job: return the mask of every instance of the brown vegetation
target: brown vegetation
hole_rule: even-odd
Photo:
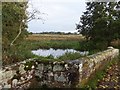
[[[31,35],[27,35],[29,36],[25,39],[30,40],[36,40],[38,41],[41,40],[39,41],[44,40],[83,40],[85,38],[81,35],[66,35],[52,34],[33,34]]]
[[[111,43],[112,46],[116,46],[116,47],[120,46],[120,39],[116,39],[118,40],[113,40]]]

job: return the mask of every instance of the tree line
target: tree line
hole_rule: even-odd
[[[37,33],[29,32],[29,34],[53,34],[66,35],[77,35],[77,32],[71,33],[73,32],[66,32],[68,33],[64,32],[54,32],[50,31],[52,32],[43,32]]]

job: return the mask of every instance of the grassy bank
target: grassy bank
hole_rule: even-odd
[[[51,35],[47,34],[32,34],[34,35],[29,35],[26,39],[26,40],[21,43],[18,48],[19,51],[20,49],[20,52],[19,52],[22,56],[22,58],[23,56],[25,60],[27,58],[31,58],[35,57],[44,59],[47,58],[47,59],[52,58],[53,60],[52,56],[44,57],[33,55],[31,52],[31,50],[44,49],[54,48],[55,49],[73,49],[81,51],[85,51],[81,48],[85,48],[82,46],[86,43],[84,41],[86,40],[82,38],[84,38],[84,37],[80,35],[58,35],[54,34],[56,35],[52,34],[53,35],[49,34]],[[71,59],[71,60],[76,59],[81,57],[82,56],[77,53],[66,53],[66,54],[58,58],[62,60]],[[100,50],[93,50],[89,51],[89,54],[92,54],[97,52]]]
[[[83,47],[85,39],[80,35],[55,35],[41,34],[43,35],[39,34],[32,34],[34,35],[29,35],[25,40],[15,47],[14,46],[14,50],[11,48],[8,53],[7,53],[10,57],[8,61],[10,62],[8,63],[12,62],[16,62],[30,58],[38,58],[44,60],[53,59],[53,56],[44,57],[40,56],[37,56],[31,53],[31,50],[36,50],[41,48],[42,49],[47,49],[51,48],[58,49],[73,49],[83,51],[85,50],[80,50],[85,47]],[[57,60],[71,60],[76,59],[81,57],[81,55],[77,53],[78,54],[74,53],[66,53],[66,54],[58,58]],[[88,52],[90,53],[88,54],[92,54],[98,52],[97,50],[93,50]]]
[[[53,40],[39,41],[29,40],[25,40],[27,41],[21,43],[23,44],[18,47],[19,49],[19,54],[22,58],[22,60],[24,60],[30,58],[37,58],[37,59],[46,61],[49,60],[57,61],[66,60],[74,60],[82,57],[84,56],[82,56],[78,53],[65,53],[65,55],[63,55],[57,58],[55,58],[51,55],[47,56],[48,57],[38,56],[31,53],[31,50],[36,50],[41,48],[42,49],[47,49],[51,48],[58,49],[73,49],[77,50],[82,51],[81,49],[81,45],[84,43],[81,41],[82,42],[78,41],[72,41],[58,40],[60,41]],[[99,51],[100,50],[91,50],[90,52],[89,50],[89,55],[93,54]]]
[[[31,34],[33,35],[28,35],[28,36],[25,41],[21,42],[19,46],[17,48],[17,53],[15,53],[19,55],[15,55],[21,58],[22,60],[25,59],[37,57],[37,58],[46,59],[52,58],[53,60],[52,56],[44,57],[33,55],[31,52],[31,50],[36,50],[41,48],[42,49],[47,49],[51,48],[58,49],[74,49],[79,50],[80,46],[80,41],[83,41],[83,37],[80,35],[61,35],[57,34],[59,35],[54,34],[56,35],[52,34]],[[67,57],[71,54],[67,54],[67,55],[60,58],[64,59],[62,58],[64,57],[68,56]],[[10,53],[14,52],[11,49]],[[74,52],[73,55],[75,55]]]
[[[47,49],[51,48],[58,49],[79,49],[80,44],[79,42],[83,40],[83,37],[80,35],[68,35],[50,34],[51,35],[47,34],[31,34],[33,35],[28,35],[28,37],[24,40],[18,44],[13,46],[9,48],[9,50],[2,55],[3,61],[3,65],[10,64],[21,61],[22,60],[24,60],[30,58],[38,58],[44,60],[53,59],[53,56],[44,57],[40,56],[37,56],[31,53],[31,50],[36,50],[40,48],[43,49]],[[70,52],[70,54],[66,54],[66,57],[65,55],[62,57],[60,58],[63,60],[68,59],[66,58],[70,59],[75,59],[76,54],[75,56],[75,54],[76,53],[71,54]],[[74,58],[69,57],[70,55],[73,56],[74,54]],[[76,58],[79,56],[79,57],[81,56],[77,54],[78,56]]]
[[[37,56],[31,53],[31,50],[36,50],[40,48],[43,49],[47,49],[51,48],[58,49],[74,49],[79,50],[80,44],[80,42],[78,41],[64,41],[66,40],[62,41],[64,40],[60,41],[55,41],[49,40],[51,41],[47,40],[49,41],[33,41],[27,40],[23,42],[22,42],[20,46],[19,44],[18,50],[19,56],[23,58],[21,59],[33,58],[48,59],[53,59],[53,56],[43,57],[41,56]],[[71,59],[71,60],[74,59],[81,57],[81,55],[77,53],[66,53],[66,54],[58,58],[59,59],[63,60],[68,59],[68,60]]]

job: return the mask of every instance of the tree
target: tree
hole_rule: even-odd
[[[78,25],[77,23],[77,28],[79,32],[85,36],[86,36],[86,39],[89,40],[93,41],[94,43],[97,42],[106,42],[107,46],[111,44],[109,43],[114,39],[119,38],[120,36],[118,29],[119,25],[120,27],[120,21],[119,23],[120,17],[120,11],[118,9],[120,5],[120,3],[118,2],[87,2],[86,10],[80,19],[80,23]]]
[[[2,30],[3,28],[2,33],[2,50],[3,54],[1,55],[4,57],[2,57],[4,61],[2,62],[11,61],[7,63],[10,64],[8,63],[12,62],[16,60],[16,62],[18,57],[20,57],[15,55],[19,55],[18,51],[18,47],[20,46],[21,41],[23,42],[25,37],[26,37],[28,33],[27,28],[28,28],[27,25],[28,22],[34,19],[40,19],[44,20],[39,16],[36,14],[40,14],[42,13],[35,9],[32,9],[32,11],[27,11],[28,6],[28,2],[3,2],[2,5]]]
[[[3,50],[8,50],[6,49],[10,48],[10,45],[13,39],[15,38],[19,31],[20,26],[21,28],[22,33],[17,42],[15,43],[17,43],[21,41],[21,38],[22,40],[25,34],[26,36],[27,30],[27,25],[26,21],[27,17],[26,13],[27,3],[23,2],[19,3],[13,2],[3,2],[2,5],[2,30],[3,28],[2,33],[2,38],[3,38],[2,40],[3,44],[2,42],[3,46]]]

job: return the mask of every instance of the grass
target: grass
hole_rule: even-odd
[[[70,49],[69,48],[75,49],[79,49],[80,44],[79,41],[64,41],[66,40],[62,41],[54,41],[50,40],[42,41],[33,41],[27,40],[21,43],[22,45],[20,46],[31,50],[35,50],[40,48],[43,49],[49,49],[50,48],[59,49],[57,48],[62,49],[68,49],[66,48]]]
[[[47,49],[51,48],[58,49],[74,49],[79,50],[80,45],[80,41],[84,40],[83,39],[83,37],[79,35],[57,35],[51,34],[53,35],[49,34],[51,35],[47,34],[31,34],[33,35],[28,35],[28,37],[24,41],[19,44],[21,45],[18,45],[17,50],[18,57],[21,57],[22,61],[23,59],[34,58],[38,58],[43,60],[52,59],[53,59],[52,56],[45,57],[33,55],[31,52],[31,50],[36,50],[40,48],[43,49]],[[11,49],[10,53],[14,52]],[[62,60],[64,56],[65,57],[64,55],[62,58]],[[65,56],[68,57],[68,56],[69,55]]]
[[[30,50],[35,49],[40,49],[38,48],[47,49],[52,48],[56,49],[60,48],[58,49],[64,49],[68,48],[68,49],[70,48],[75,49],[79,49],[80,43],[81,42],[84,40],[84,37],[80,35],[66,35],[52,34],[34,34],[30,35],[27,35],[29,36],[25,39],[27,40],[23,42],[22,45],[23,45],[29,49],[32,49]],[[27,44],[28,46],[25,45]]]
[[[84,57],[79,54],[79,53],[75,52],[77,53],[66,53],[58,58],[58,59],[63,60],[74,60],[82,57]]]
[[[74,60],[82,57],[84,57],[79,54],[80,53],[75,52],[77,53],[66,53],[63,55],[59,57],[55,58],[51,55],[47,56],[48,57],[38,56],[33,57],[37,59],[37,60],[44,61],[61,61],[70,60]]]
[[[56,41],[61,40],[63,41],[64,39],[65,41],[68,40],[73,41],[71,40],[78,41],[84,40],[84,37],[81,35],[66,35],[52,34],[33,34],[31,35],[27,35],[29,36],[25,39],[33,41],[39,41],[50,40],[54,41],[52,40],[58,40]]]
[[[31,58],[38,58],[40,60],[49,61],[51,58],[54,62],[55,59],[51,55],[46,57],[38,56],[35,55],[30,51],[35,50],[36,50],[40,48],[43,49],[48,49],[50,48],[59,49],[57,48],[62,49],[79,49],[80,44],[78,39],[78,36],[76,36],[76,37],[72,35],[72,38],[76,39],[75,38],[77,37],[77,39],[75,40],[71,39],[73,40],[64,39],[60,40],[59,41],[58,36],[59,38],[61,37],[59,36],[64,37],[60,35],[57,36],[53,35],[58,39],[54,40],[36,40],[38,39],[34,40],[30,40],[32,39],[28,40],[28,39],[22,41],[19,45],[17,43],[17,46],[11,47],[8,52],[4,53],[3,58],[3,60],[6,60],[6,61],[3,61],[3,65],[10,64],[24,60]],[[65,55],[60,59],[64,60],[67,59],[68,57],[68,59],[73,59],[72,57],[70,58],[68,54],[67,55],[66,57]],[[67,37],[67,38],[71,36],[71,35],[65,35],[64,38]],[[6,56],[10,56],[7,59],[7,61],[6,58]],[[45,37],[48,38],[48,34],[47,37],[45,34],[44,39]],[[66,58],[64,59],[63,58],[64,56]],[[41,37],[40,35],[39,39]],[[71,54],[70,54],[70,55],[74,56]],[[57,59],[57,60],[61,60],[59,59]],[[75,55],[74,52],[73,54]],[[52,38],[52,35],[51,36]],[[75,56],[74,57],[75,59]]]
[[[50,59],[59,61],[57,60],[72,60],[77,59],[81,57],[82,57],[79,53],[75,52],[77,53],[68,53],[68,52],[61,56],[56,59],[51,55],[47,56],[48,57],[38,56],[31,53],[31,50],[34,50],[40,48],[46,49],[47,48],[48,49],[52,47],[52,48],[57,49],[57,48],[62,49],[72,48],[75,49],[75,48],[78,49],[79,47],[79,42],[75,41],[45,41],[41,42],[40,40],[40,42],[32,41],[25,41],[27,42],[23,42],[22,45],[21,45],[18,47],[19,51],[18,50],[19,56],[24,57],[23,59],[33,58],[37,58],[41,60],[49,60]]]
[[[27,35],[29,36],[18,45],[14,48],[10,50],[9,49],[8,55],[10,55],[10,56],[13,60],[10,59],[9,61],[10,61],[9,63],[13,61],[17,62],[23,60],[30,58],[39,58],[41,60],[46,60],[44,61],[51,59],[53,60],[53,56],[44,57],[40,56],[37,56],[35,55],[30,51],[40,49],[40,48],[43,49],[47,49],[51,48],[58,49],[73,49],[81,51],[85,51],[80,49],[84,47],[81,46],[85,44],[84,43],[83,41],[85,41],[84,37],[80,35],[59,35],[49,34],[51,35],[47,34],[33,34],[31,35]],[[81,57],[81,55],[77,53],[78,54],[74,53],[66,53],[66,54],[58,58],[57,60],[71,60],[76,59]],[[91,54],[98,52],[99,51],[89,51],[90,55]],[[54,60],[56,60],[55,58]]]
[[[18,48],[19,52],[22,57],[24,57],[24,59],[31,58],[38,58],[43,60],[52,59],[53,59],[53,56],[44,57],[40,56],[33,55],[31,52],[31,50],[36,50],[40,48],[43,49],[47,49],[51,48],[58,49],[71,49],[80,50],[81,52],[81,48],[82,44],[84,44],[83,42],[84,40],[82,36],[78,35],[57,35],[51,34],[53,35],[49,34],[51,35],[47,34],[32,34],[34,35],[29,35],[26,39],[26,40],[21,43]],[[76,59],[81,57],[81,55],[77,53],[66,53],[66,54],[58,58],[57,60],[71,60]],[[90,51],[89,54],[92,54],[97,52],[99,51]]]
[[[49,42],[49,40],[45,41],[35,41],[26,40],[26,41],[21,43],[23,44],[19,46],[19,48],[20,52],[23,57],[30,58],[34,57],[35,58],[39,58],[40,60],[40,58],[44,60],[45,59],[53,59],[52,56],[45,57],[33,55],[31,52],[31,50],[36,50],[40,48],[43,49],[47,49],[51,48],[58,49],[71,49],[80,50],[81,43],[78,41],[64,41],[66,40],[62,41],[64,40],[58,41],[54,41],[50,40]],[[80,58],[82,56],[78,53],[66,53],[66,54],[58,58],[58,59],[65,60],[71,60]],[[99,51],[90,51],[89,54],[92,54],[97,52]]]

